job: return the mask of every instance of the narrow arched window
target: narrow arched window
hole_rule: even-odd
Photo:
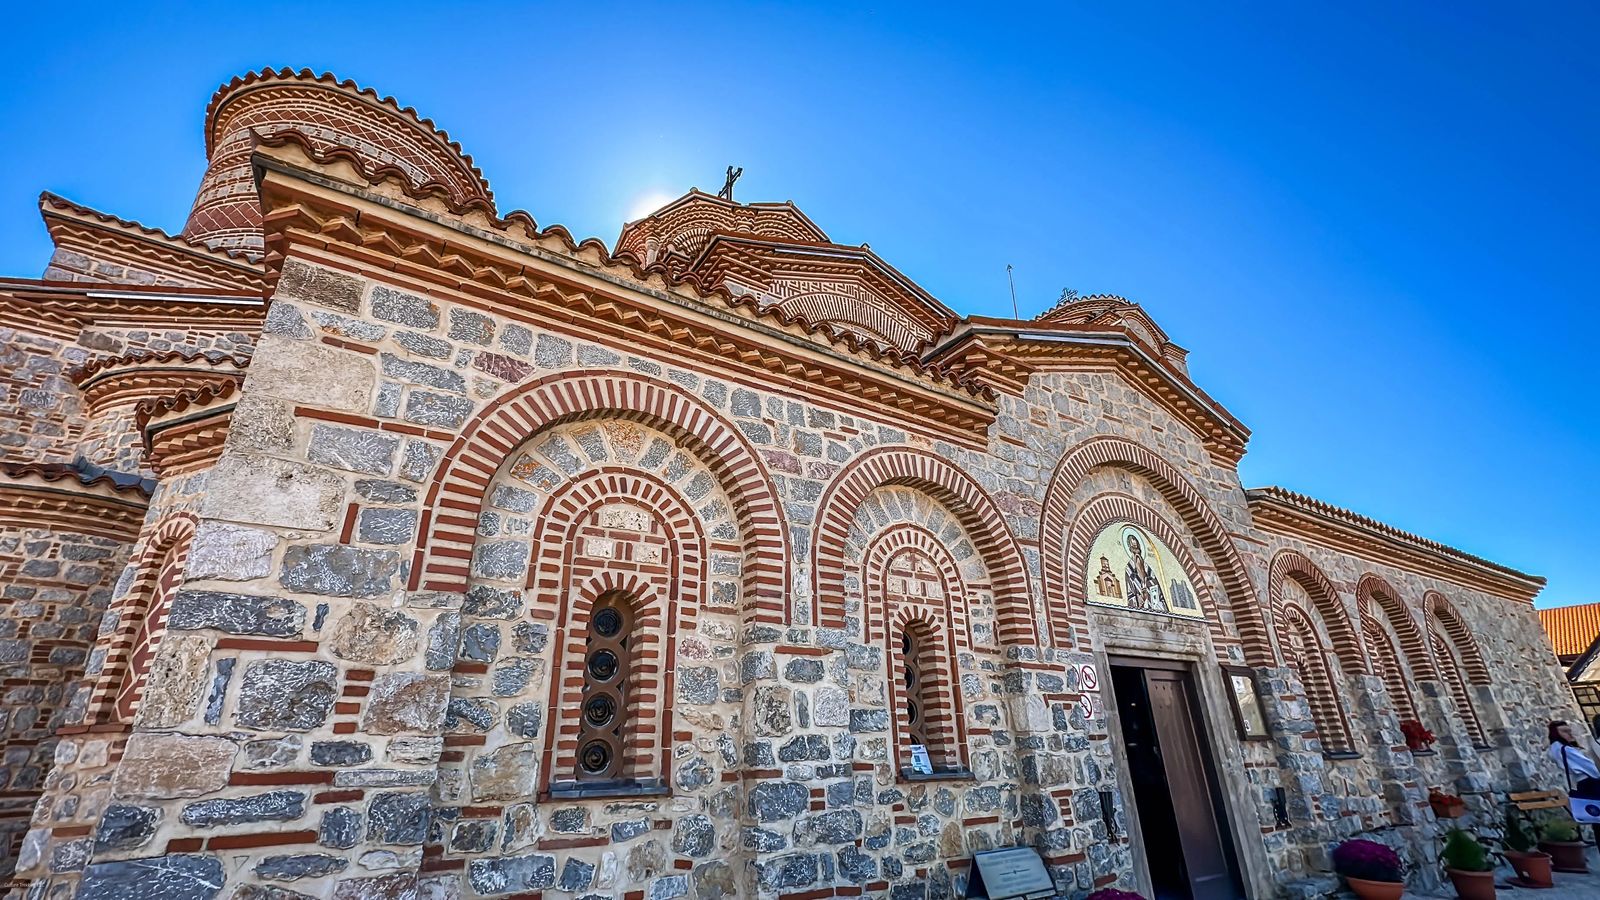
[[[608,593],[599,599],[590,619],[584,660],[582,701],[580,712],[576,779],[591,781],[615,780],[623,776],[625,762],[625,742],[631,668],[632,616],[623,596]]]
[[[903,633],[902,644],[903,672],[902,679],[902,719],[910,745],[923,747],[931,756],[932,751],[927,730],[927,715],[929,711],[919,650],[916,639],[911,631]]]
[[[891,663],[898,666],[894,701],[897,709],[895,743],[902,773],[913,775],[930,775],[963,769],[965,765],[956,701],[952,691],[952,677],[948,669],[951,663],[948,649],[939,641],[944,635],[924,621],[907,624],[891,648],[898,651]]]

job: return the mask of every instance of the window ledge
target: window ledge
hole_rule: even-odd
[[[1425,748],[1410,751],[1413,756],[1436,756],[1438,751],[1430,748]]]
[[[1360,759],[1362,754],[1352,751],[1335,751],[1333,752],[1324,752],[1323,755],[1325,759],[1332,761],[1343,761]]]
[[[907,769],[900,769],[899,776],[900,781],[913,782],[975,780],[975,775],[971,770],[963,768],[953,768],[951,769],[937,769],[930,773],[922,773]]]
[[[571,781],[553,783],[548,790],[548,798],[553,799],[575,799],[621,797],[645,797],[670,795],[670,787],[658,779],[634,779],[630,780],[600,781],[591,782]]]

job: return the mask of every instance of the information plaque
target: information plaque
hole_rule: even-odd
[[[971,900],[1014,900],[1021,897],[1030,900],[1056,897],[1056,891],[1050,876],[1037,852],[1030,847],[1015,847],[974,854],[973,872],[965,894]]]

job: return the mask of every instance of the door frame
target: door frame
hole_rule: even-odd
[[[1257,900],[1277,895],[1255,803],[1241,800],[1251,798],[1253,790],[1243,767],[1243,753],[1221,669],[1201,624],[1193,640],[1172,640],[1185,623],[1161,621],[1154,629],[1134,615],[1116,615],[1115,626],[1095,628],[1096,633],[1114,638],[1095,650],[1096,664],[1101,668],[1108,733],[1130,841],[1145,847],[1127,762],[1128,757],[1110,668],[1113,664],[1187,670],[1190,674],[1196,701],[1193,714],[1204,739],[1206,763],[1210,768],[1227,833],[1221,837],[1232,852],[1247,899]],[[1146,853],[1135,854],[1135,877],[1142,895],[1153,895]],[[1145,641],[1139,637],[1147,628],[1155,632]]]

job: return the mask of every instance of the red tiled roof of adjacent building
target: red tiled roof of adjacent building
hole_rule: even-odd
[[[1600,602],[1538,610],[1538,614],[1542,625],[1547,634],[1558,657],[1575,656],[1584,653],[1600,634]]]

